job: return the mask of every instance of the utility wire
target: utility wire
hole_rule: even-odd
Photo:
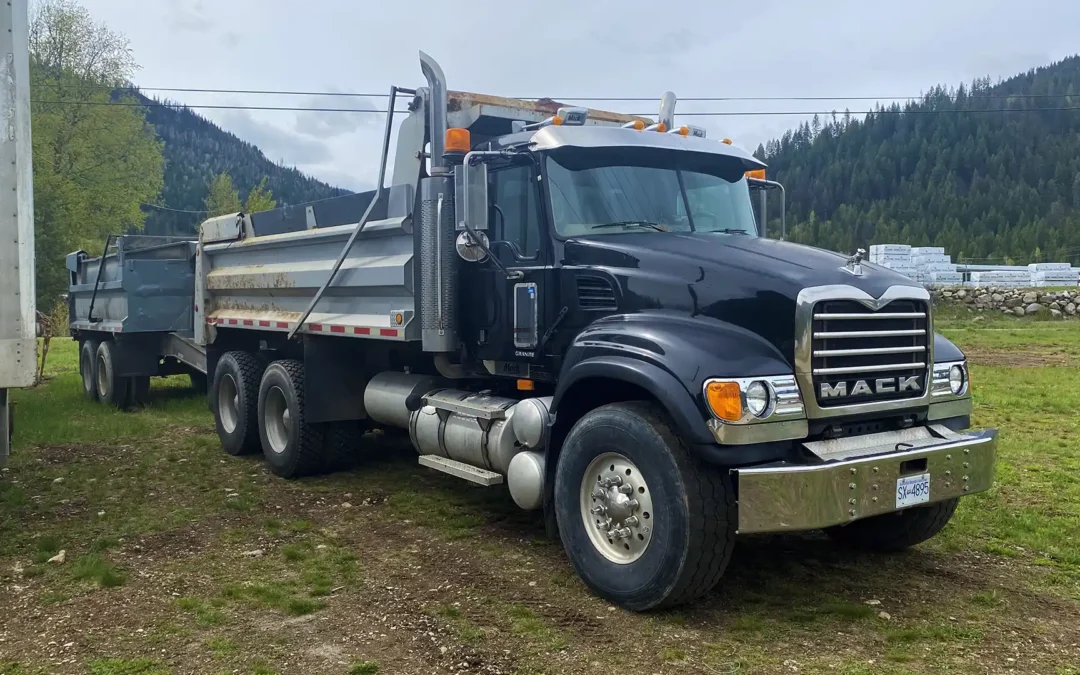
[[[188,93],[301,96],[388,98],[389,94],[383,93],[242,89],[187,88],[130,86],[119,87],[103,84],[78,84],[69,88],[76,89],[99,89],[113,91],[142,91]],[[921,100],[930,93],[913,96],[725,96],[703,97],[678,97],[679,101],[721,102],[732,101],[850,101],[895,100]],[[509,97],[535,101],[546,97],[557,100],[586,101],[651,102],[660,100],[657,96],[647,97],[582,96],[552,97],[526,96],[522,97]],[[970,94],[965,99],[1027,99],[1080,98],[1080,94]],[[49,84],[32,85],[37,88],[56,87]],[[955,94],[946,94],[951,98],[955,98]]]
[[[225,105],[166,103],[116,102],[94,101],[64,101],[35,99],[31,102],[42,105],[70,105],[156,108],[279,111],[334,113],[386,114],[384,109],[313,107],[277,106]],[[845,114],[857,115],[904,114],[917,115],[1050,112],[1059,111],[1080,111],[1080,106],[1056,106],[1054,107],[1021,108],[947,109],[935,110],[903,109],[899,110],[887,109],[851,111],[844,111]],[[835,110],[800,110],[788,111],[699,111],[677,112],[676,116],[691,116],[714,117],[820,115],[829,116],[840,113]],[[649,116],[653,113],[636,112],[625,114],[635,116]],[[396,110],[403,113],[408,110]]]
[[[204,210],[189,210],[172,208],[160,205],[145,203],[141,203],[140,206],[168,212],[191,214],[206,214],[210,212]]]

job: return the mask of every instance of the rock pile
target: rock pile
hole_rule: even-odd
[[[1074,291],[1047,291],[1040,289],[988,288],[938,288],[929,290],[935,302],[950,302],[960,304],[976,311],[994,311],[1021,317],[1041,314],[1055,318],[1064,318],[1075,317],[1080,307],[1080,287]]]

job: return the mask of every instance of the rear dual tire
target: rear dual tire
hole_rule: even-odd
[[[218,361],[211,393],[211,408],[214,412],[216,428],[223,447],[231,455],[242,455],[262,451],[271,471],[281,477],[292,479],[343,468],[354,455],[364,429],[362,422],[352,421],[312,424],[307,422],[304,392],[304,365],[297,360],[280,360],[267,364],[258,356],[245,352],[228,352]]]

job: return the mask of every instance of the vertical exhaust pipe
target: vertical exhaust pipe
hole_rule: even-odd
[[[443,156],[447,123],[446,119],[448,103],[448,96],[445,76],[439,64],[429,55],[420,50],[421,68],[428,85],[430,97],[428,121],[429,131],[432,174],[438,174],[447,172],[446,162]]]
[[[431,176],[421,179],[420,238],[420,300],[422,349],[427,352],[444,353],[456,351],[458,345],[457,324],[458,318],[456,269],[458,257],[455,252],[455,181],[444,157],[448,98],[445,76],[435,59],[420,51],[421,68],[428,84],[428,135],[430,142],[430,156]]]

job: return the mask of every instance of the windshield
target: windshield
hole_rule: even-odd
[[[757,229],[745,176],[721,158],[724,171],[704,165],[701,157],[679,152],[668,152],[661,155],[609,157],[604,162],[595,152],[583,153],[550,154],[546,159],[546,170],[555,229],[564,236],[642,231],[675,232],[709,232],[757,236]]]

